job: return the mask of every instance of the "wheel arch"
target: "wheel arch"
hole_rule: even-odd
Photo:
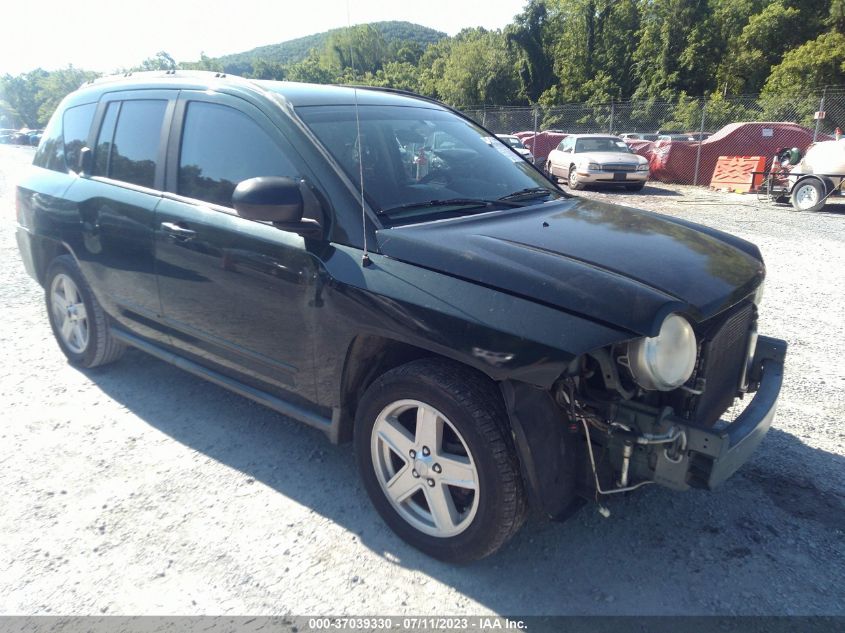
[[[35,269],[36,279],[43,288],[46,282],[46,274],[52,262],[58,257],[64,255],[69,255],[75,260],[77,259],[71,249],[63,242],[42,236],[35,236],[33,252],[33,262]]]
[[[336,440],[340,442],[351,441],[353,435],[354,417],[361,397],[373,381],[386,372],[409,362],[423,358],[439,358],[455,362],[459,362],[444,355],[407,343],[379,335],[362,334],[354,338],[347,349],[341,380],[340,407]]]
[[[530,505],[545,516],[558,519],[564,517],[574,506],[577,470],[582,466],[575,434],[568,433],[563,414],[548,389],[512,378],[498,380],[476,367],[436,352],[381,336],[361,335],[353,340],[348,349],[342,379],[341,405],[336,437],[337,442],[350,442],[353,436],[355,412],[361,397],[372,382],[386,372],[412,361],[424,358],[441,359],[445,362],[458,363],[489,380],[501,398],[501,403],[507,415],[507,433],[515,449],[524,486],[528,493]]]

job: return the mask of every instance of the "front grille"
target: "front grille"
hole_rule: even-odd
[[[602,164],[601,167],[603,171],[626,171],[624,172],[636,171],[637,167],[635,164],[623,163],[609,163],[605,164]]]
[[[704,378],[704,392],[698,397],[694,407],[694,419],[701,424],[713,426],[732,403],[738,392],[742,371],[746,362],[750,331],[755,315],[755,306],[749,300],[724,315],[716,318],[713,323],[708,323],[702,333],[702,363],[697,377]]]

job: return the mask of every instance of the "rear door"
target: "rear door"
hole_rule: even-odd
[[[313,325],[319,261],[309,240],[266,223],[240,218],[231,206],[231,195],[239,181],[259,176],[311,177],[297,153],[276,126],[258,108],[235,96],[183,90],[178,101],[168,153],[167,192],[157,211],[156,242],[156,270],[164,315],[174,345],[191,358],[260,388],[314,399]]]
[[[83,271],[105,309],[123,326],[145,336],[167,342],[157,325],[161,310],[153,265],[155,210],[162,195],[167,133],[178,93],[174,90],[144,90],[110,93],[100,100],[87,144],[94,152],[92,174],[75,181],[66,196],[77,204],[81,222],[81,245],[75,251]]]

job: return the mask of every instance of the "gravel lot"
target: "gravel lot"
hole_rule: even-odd
[[[589,504],[566,524],[531,521],[508,547],[494,557],[464,568],[437,563],[408,548],[381,523],[358,482],[350,446],[332,447],[321,434],[136,351],[104,370],[81,372],[67,365],[49,333],[41,289],[23,271],[14,240],[14,183],[33,150],[0,145],[0,292],[7,316],[2,330],[0,461],[0,613],[7,614],[694,614],[845,614],[845,366],[841,359],[845,330],[845,204],[812,215],[758,204],[753,197],[675,186],[650,186],[639,194],[585,191],[584,195],[669,213],[737,234],[760,245],[769,269],[761,331],[790,341],[786,382],[774,427],[750,463],[718,491],[678,493],[649,488],[611,504],[612,515],[606,520]]]

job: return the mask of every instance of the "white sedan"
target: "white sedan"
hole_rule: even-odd
[[[558,147],[550,152],[546,165],[546,170],[552,177],[565,179],[570,189],[579,190],[590,184],[622,185],[628,190],[637,191],[643,188],[649,176],[649,164],[646,158],[634,153],[624,141],[615,136],[592,134],[568,135]]]

